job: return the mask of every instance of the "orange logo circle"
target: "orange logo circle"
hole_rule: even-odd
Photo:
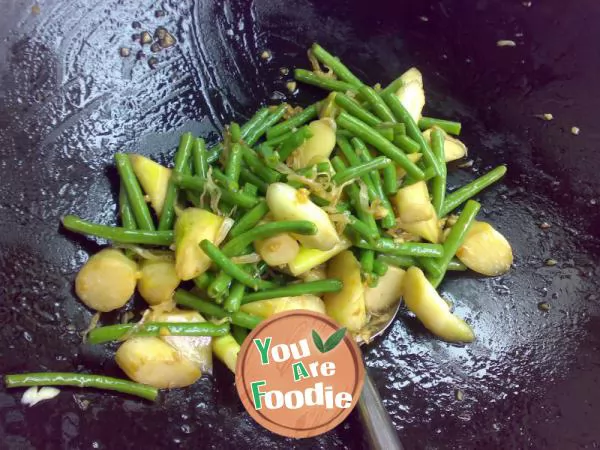
[[[331,318],[319,313],[297,310],[276,314],[259,324],[246,338],[238,355],[236,371],[236,387],[242,402],[249,413],[259,424],[273,432],[287,437],[304,438],[319,435],[335,427],[347,417],[358,401],[364,381],[364,366],[358,346],[344,328],[340,328]]]

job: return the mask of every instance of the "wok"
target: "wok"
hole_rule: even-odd
[[[215,141],[224,123],[249,117],[261,103],[286,99],[303,104],[323,94],[310,88],[300,87],[299,94],[289,95],[280,67],[308,66],[305,50],[314,40],[338,55],[367,83],[387,83],[414,64],[425,73],[428,115],[462,120],[474,168],[454,172],[452,187],[474,177],[479,170],[507,162],[509,175],[499,184],[481,195],[483,216],[510,239],[515,253],[515,268],[503,278],[481,279],[471,274],[451,276],[442,287],[479,335],[475,343],[461,348],[435,340],[405,311],[388,334],[366,351],[366,361],[406,448],[595,448],[600,441],[600,317],[598,312],[600,157],[596,112],[600,110],[598,24],[600,4],[591,0],[534,2],[481,0],[477,2],[440,1],[407,2],[296,1],[3,1],[0,21],[0,372],[85,370],[122,377],[112,358],[112,348],[82,346],[80,334],[92,316],[75,298],[72,287],[76,271],[99,244],[60,231],[59,218],[68,212],[105,223],[115,223],[116,176],[111,157],[117,150],[136,151],[168,162],[180,135],[187,130]],[[152,404],[122,396],[67,388],[55,399],[26,409],[19,402],[20,393],[0,389],[0,447],[9,449],[170,448],[363,448],[362,431],[354,414],[342,426],[318,438],[297,441],[281,438],[259,427],[246,415],[233,386],[233,377],[220,365],[192,388],[164,393],[160,402]],[[138,47],[131,41],[132,21],[151,31],[161,24],[176,36],[177,45],[157,55],[158,65],[151,70],[146,59],[135,60]],[[119,56],[119,47],[130,46],[135,52],[126,59]],[[516,47],[497,47],[496,41],[510,39]],[[273,52],[270,60],[259,58],[265,48]],[[544,121],[535,116],[553,113],[554,121]],[[557,266],[545,266],[545,259],[555,258]],[[570,133],[573,126],[581,128],[578,137]],[[538,308],[540,301],[549,305],[547,312]]]

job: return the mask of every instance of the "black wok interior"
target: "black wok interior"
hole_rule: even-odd
[[[473,168],[454,171],[450,184],[455,187],[500,162],[509,165],[506,179],[480,196],[483,206],[480,216],[493,223],[513,244],[515,268],[505,276],[486,280],[470,274],[451,276],[441,288],[473,326],[479,339],[464,348],[435,340],[405,311],[388,334],[365,350],[366,362],[406,448],[595,448],[600,441],[600,324],[598,288],[600,245],[600,158],[596,111],[600,110],[598,31],[600,4],[592,0],[574,2],[517,0],[357,2],[343,1],[196,0],[162,1],[15,0],[2,2],[0,33],[0,373],[32,371],[84,371],[122,376],[111,356],[115,348],[82,346],[80,333],[93,315],[75,299],[72,286],[76,270],[103,243],[80,238],[60,230],[59,219],[68,212],[108,224],[116,223],[116,177],[111,156],[117,151],[139,152],[169,162],[182,131],[191,131],[215,142],[224,123],[249,117],[262,104],[285,100],[305,105],[323,93],[303,85],[294,97],[287,92],[281,67],[308,66],[305,50],[316,40],[339,56],[367,83],[386,83],[414,64],[425,74],[428,115],[460,119]],[[276,436],[256,425],[242,409],[227,369],[216,363],[215,375],[204,377],[192,388],[164,393],[156,404],[91,390],[66,389],[55,399],[27,409],[19,404],[21,391],[9,392],[0,386],[0,449],[217,448],[363,448],[362,429],[354,414],[335,430],[317,438],[296,441]],[[178,45],[159,54],[157,67],[152,71],[145,59],[119,57],[119,47],[140,48],[130,40],[134,20],[150,31],[163,25],[177,36]],[[515,40],[516,47],[497,47],[500,39]],[[270,61],[259,58],[265,48],[273,52]],[[534,116],[552,112],[552,122]],[[548,257],[559,261],[554,267],[544,265]],[[540,301],[550,304],[548,312],[538,309]],[[570,133],[573,125],[582,129],[578,137]],[[103,317],[106,322],[119,319],[115,314]]]

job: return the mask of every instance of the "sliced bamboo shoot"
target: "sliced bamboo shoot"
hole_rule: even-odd
[[[171,170],[142,155],[136,154],[130,154],[129,156],[135,174],[140,183],[143,190],[148,196],[151,204],[157,215],[160,216],[162,211],[170,177],[171,175]]]
[[[475,221],[471,227],[463,243],[456,253],[457,257],[470,269],[481,274],[489,276],[497,276],[505,273],[509,271],[513,261],[513,257],[512,248],[506,238],[489,224],[485,222]]]
[[[449,162],[463,158],[467,155],[467,148],[463,142],[456,138],[455,138],[444,132],[444,149],[445,161]],[[422,133],[426,141],[429,143],[431,142],[431,133],[432,129],[427,129]]]
[[[384,276],[380,277],[377,286],[372,288],[368,286],[365,292],[365,305],[368,312],[379,312],[384,311],[400,301],[402,294],[402,284],[405,271],[391,265]]]

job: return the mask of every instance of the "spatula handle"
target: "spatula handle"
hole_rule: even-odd
[[[395,428],[387,411],[385,410],[378,392],[367,370],[365,374],[365,379],[363,389],[358,404],[359,414],[364,428],[367,441],[371,450],[402,450],[403,448]]]

